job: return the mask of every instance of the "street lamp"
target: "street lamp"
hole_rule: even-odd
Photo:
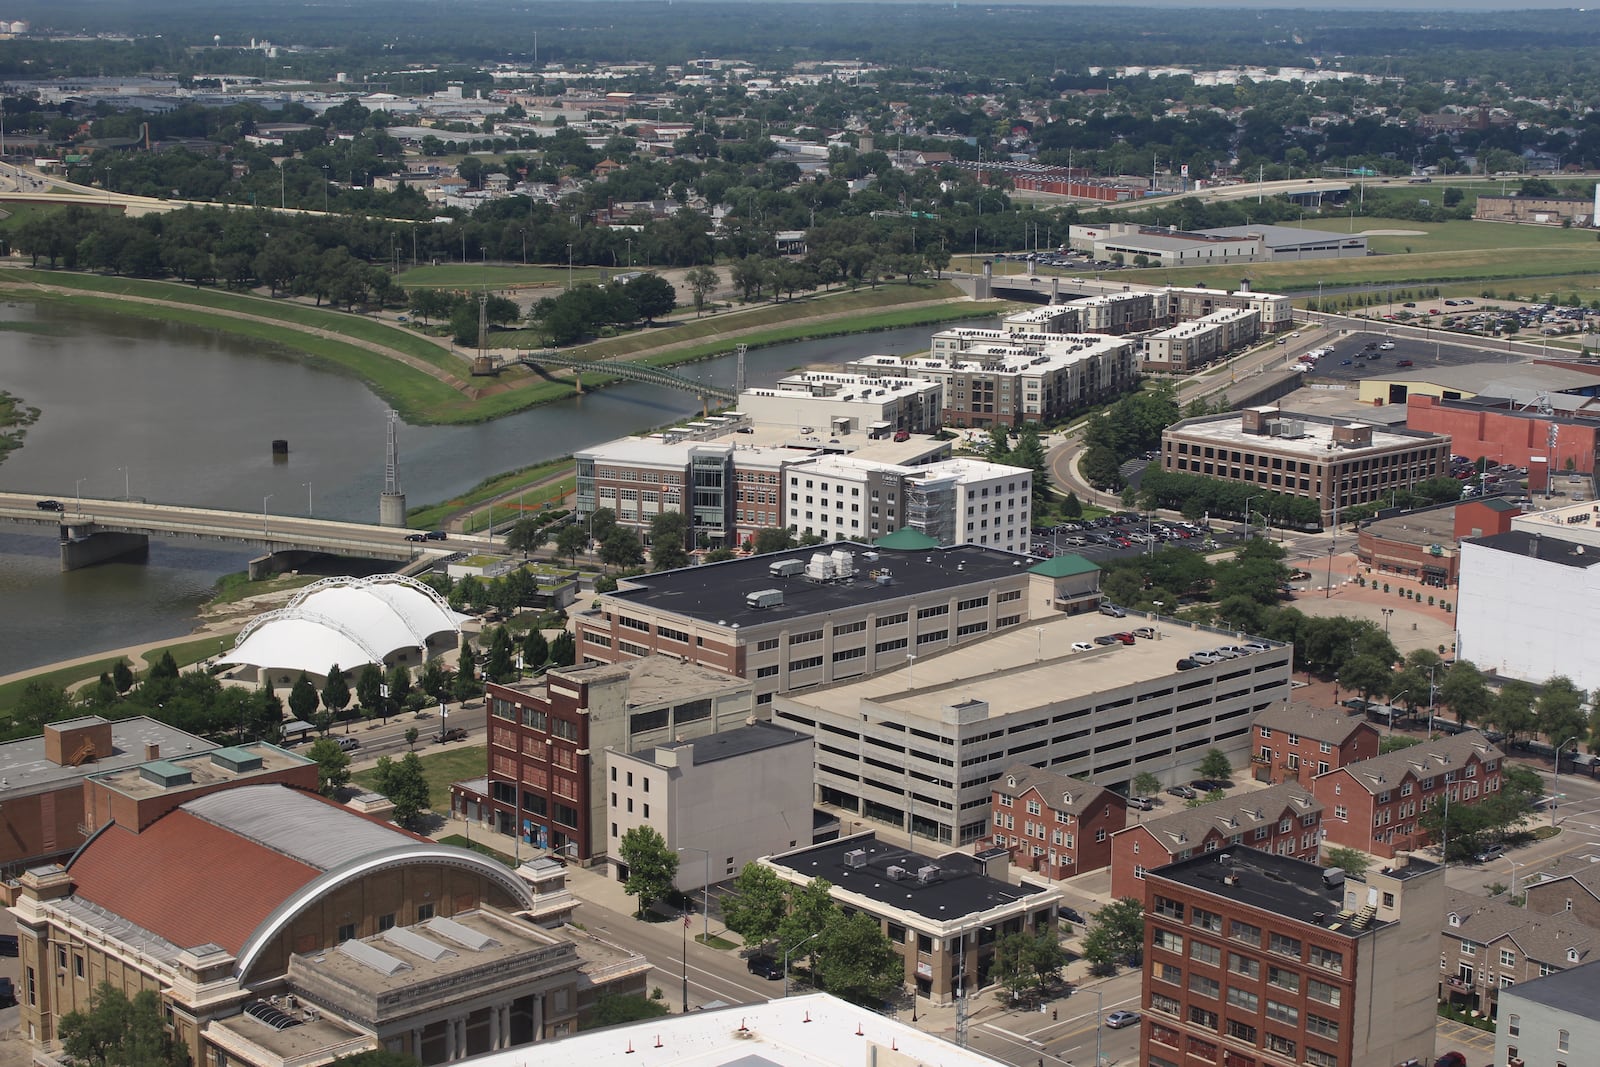
[[[1097,998],[1096,1019],[1096,1057],[1095,1062],[1098,1067],[1103,1061],[1102,1051],[1103,1015],[1103,999],[1102,990],[1095,988],[1094,992]]]
[[[307,489],[308,511],[308,517],[314,517],[312,489],[312,482],[310,481],[301,484]]]
[[[788,992],[789,959],[794,951],[820,935],[823,931],[817,931],[786,949],[783,954],[783,997],[787,998]]]
[[[1395,609],[1387,607],[1382,607],[1380,611],[1384,619],[1384,632],[1387,637],[1390,631],[1390,619],[1393,614]]]
[[[1400,698],[1409,694],[1409,689],[1404,689],[1401,692],[1390,698],[1390,702],[1388,718],[1388,732],[1392,735],[1393,727],[1393,721],[1396,709],[1396,705]]]
[[[268,538],[267,514],[267,508],[268,502],[272,499],[274,494],[268,494],[263,497],[262,511],[263,517],[263,534],[264,538]]]
[[[328,213],[328,201],[330,180],[329,169],[325,164],[322,168],[325,176],[324,183],[324,213]]]
[[[1251,502],[1263,495],[1258,493],[1247,497],[1245,511],[1245,535],[1246,539],[1250,539],[1251,535],[1250,512],[1251,514]]]
[[[81,488],[83,481],[87,480],[87,477],[75,479],[76,512],[80,515],[82,514],[81,499]]]
[[[130,472],[128,467],[120,467],[116,470],[124,474],[125,491],[123,501],[131,500],[130,479]]]
[[[689,851],[697,851],[703,854],[705,861],[705,870],[703,888],[703,943],[709,944],[709,850],[692,846],[681,846],[676,848],[676,852]]]
[[[571,293],[573,286],[573,244],[568,241],[567,246],[569,266],[568,277],[567,291]]]
[[[1570,743],[1578,741],[1583,735],[1576,735],[1567,739],[1560,744],[1556,746],[1554,754],[1554,771],[1552,783],[1551,826],[1555,826],[1557,805],[1554,799],[1559,778],[1561,751]]]

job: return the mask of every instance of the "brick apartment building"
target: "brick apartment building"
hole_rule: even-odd
[[[1315,776],[1310,788],[1324,807],[1323,828],[1328,842],[1388,858],[1428,843],[1429,836],[1420,823],[1420,816],[1433,805],[1443,803],[1448,790],[1450,804],[1473,803],[1501,789],[1503,753],[1476,730],[1457,735],[1442,737]]]
[[[1297,783],[1292,782],[1180,810],[1113,833],[1111,845],[1111,888],[1113,897],[1143,899],[1146,874],[1171,863],[1240,846],[1315,862],[1319,850],[1322,807],[1315,797]]]
[[[1526,877],[1521,888],[1525,895],[1527,911],[1549,915],[1566,914],[1590,927],[1600,930],[1600,866],[1583,857],[1560,857],[1534,874]]]
[[[744,725],[752,709],[749,683],[667,657],[657,656],[624,664],[557,669],[530,683],[487,684],[488,740],[486,777],[451,785],[452,811],[469,821],[479,821],[584,862],[605,852],[607,839],[599,830],[606,817],[606,795],[603,783],[606,749],[629,753],[681,738],[693,738]]]
[[[1412,1059],[1432,1061],[1434,1050],[1434,963],[1439,915],[1444,911],[1444,870],[1416,859],[1352,878],[1297,859],[1242,848],[1194,856],[1151,873],[1147,877],[1142,1024],[1139,1063],[1148,1067],[1308,1065],[1312,1067],[1389,1067]]]
[[[1252,776],[1257,780],[1275,784],[1294,780],[1309,790],[1313,776],[1378,755],[1380,736],[1376,728],[1358,717],[1350,716],[1337,709],[1325,709],[1306,704],[1286,701],[1272,706],[1255,719],[1251,761]]]
[[[1053,879],[1067,878],[1110,865],[1111,835],[1125,827],[1127,808],[1126,797],[1090,782],[1026,765],[1011,766],[995,781],[992,797],[990,836],[979,841],[979,847],[1005,848],[1016,866]]]
[[[1567,913],[1543,914],[1480,895],[1451,890],[1440,940],[1438,998],[1458,1008],[1496,1018],[1501,990],[1600,958],[1600,932]]]

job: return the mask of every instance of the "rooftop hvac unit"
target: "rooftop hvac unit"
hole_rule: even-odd
[[[851,868],[860,868],[865,866],[867,861],[867,853],[865,849],[853,849],[845,853],[844,860],[845,866]]]
[[[939,867],[933,864],[929,864],[919,868],[917,872],[917,879],[919,883],[926,884],[931,882],[937,879],[941,872]]]
[[[1306,436],[1305,424],[1303,420],[1295,419],[1282,419],[1279,424],[1281,437],[1289,439],[1298,439]]]
[[[897,881],[902,880],[907,877],[908,872],[904,867],[897,865],[892,865],[887,868],[887,874],[890,879]]]
[[[834,567],[833,560],[827,552],[815,552],[807,564],[804,573],[806,578],[819,582],[831,580],[834,576]]]
[[[802,574],[805,568],[804,561],[797,559],[786,559],[773,562],[769,564],[769,576],[775,578],[792,577]]]
[[[835,577],[842,579],[852,577],[855,571],[852,552],[842,549],[835,549],[831,555]]]
[[[762,609],[781,606],[784,600],[783,590],[777,589],[767,589],[751,592],[746,595],[747,607],[751,609]]]

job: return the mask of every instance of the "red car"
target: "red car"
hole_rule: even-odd
[[[1136,639],[1133,633],[1129,632],[1123,632],[1110,635],[1125,645],[1132,645],[1136,643]]]

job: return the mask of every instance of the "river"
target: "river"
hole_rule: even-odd
[[[274,346],[210,329],[18,302],[0,307],[0,386],[42,411],[21,447],[0,463],[0,489],[60,498],[131,496],[159,502],[375,522],[384,478],[385,404],[353,378],[310,367]],[[55,538],[0,524],[0,603],[7,609],[0,648],[0,675],[105,649],[187,634],[219,575],[243,569],[251,553],[245,546],[202,548],[153,540],[146,564],[108,564],[62,576]],[[692,394],[628,383],[478,425],[399,428],[400,481],[411,506],[449,499],[496,473],[548,460],[623,434],[673,422],[699,410]],[[799,365],[842,362],[865,354],[925,350],[931,328],[921,327],[774,346],[751,351],[746,360],[749,385],[768,384]],[[732,356],[687,366],[685,373],[725,386],[734,381]],[[274,461],[270,442],[287,439],[290,453]]]

